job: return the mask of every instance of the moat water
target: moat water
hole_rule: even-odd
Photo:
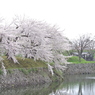
[[[21,87],[6,89],[0,89],[0,95],[95,95],[95,75],[90,74],[88,75],[71,75],[65,76],[65,77],[64,81],[59,83],[60,82],[56,82],[49,84],[47,84],[32,86],[33,85],[29,86]]]

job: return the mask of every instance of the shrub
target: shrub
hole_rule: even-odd
[[[27,70],[24,68],[19,68],[19,71],[23,72],[26,76],[28,74],[28,70]]]
[[[8,73],[11,74],[14,72],[10,69],[8,69]]]
[[[31,71],[35,72],[39,70],[37,68],[33,68],[32,67]]]

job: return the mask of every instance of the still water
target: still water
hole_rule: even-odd
[[[60,83],[56,82],[51,84],[47,84],[34,86],[30,85],[32,86],[22,87],[15,88],[9,89],[3,89],[1,90],[0,88],[0,95],[95,95],[95,75],[73,75],[69,76],[65,76],[65,77],[64,81]]]

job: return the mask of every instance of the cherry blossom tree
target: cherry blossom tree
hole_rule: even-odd
[[[62,36],[61,31],[60,32],[56,26],[51,26],[48,24],[44,22],[34,20],[30,19],[25,19],[21,20],[17,19],[14,23],[16,26],[16,30],[19,31],[20,35],[19,41],[23,41],[22,43],[20,42],[20,44],[22,44],[24,48],[24,51],[22,51],[24,57],[33,58],[34,58],[34,60],[40,59],[45,61],[48,62],[52,62],[52,60],[55,64],[62,63],[66,63],[65,57],[62,54],[63,50],[64,50],[68,49],[67,42],[66,37]],[[65,47],[66,45],[67,47]]]
[[[19,63],[15,57],[16,55],[21,54],[23,58],[33,58],[35,61],[40,59],[41,60],[48,62],[46,63],[54,62],[55,64],[55,68],[64,70],[64,66],[60,65],[60,63],[66,63],[66,61],[64,55],[62,55],[62,52],[67,49],[67,42],[68,42],[64,36],[62,36],[61,31],[60,32],[56,26],[52,26],[46,23],[47,22],[38,21],[31,19],[22,19],[16,18],[13,22],[12,26],[7,27],[9,28],[3,29],[3,27],[0,31],[0,51],[1,49],[3,54],[4,52],[7,56],[9,60],[10,59],[14,61],[14,63]],[[52,68],[49,64],[48,66]],[[50,69],[52,73],[53,74],[52,70]]]

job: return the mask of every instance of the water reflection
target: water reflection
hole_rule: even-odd
[[[62,82],[63,87],[62,85],[63,88],[58,90],[57,89],[55,93],[53,92],[48,95],[95,95],[95,76],[94,78],[95,75],[75,75],[77,76],[74,75],[72,76],[66,76],[66,77],[63,83]]]
[[[56,82],[58,83],[47,84],[32,86],[22,87],[14,88],[4,89],[0,90],[0,95],[48,95],[53,92],[51,91],[54,91],[55,92],[60,85],[60,83]]]
[[[65,76],[65,78],[63,82],[61,83],[56,82],[51,84],[47,84],[34,86],[21,87],[17,88],[7,89],[0,90],[0,95],[95,95],[95,77],[94,77],[95,75],[76,75],[72,76]]]

